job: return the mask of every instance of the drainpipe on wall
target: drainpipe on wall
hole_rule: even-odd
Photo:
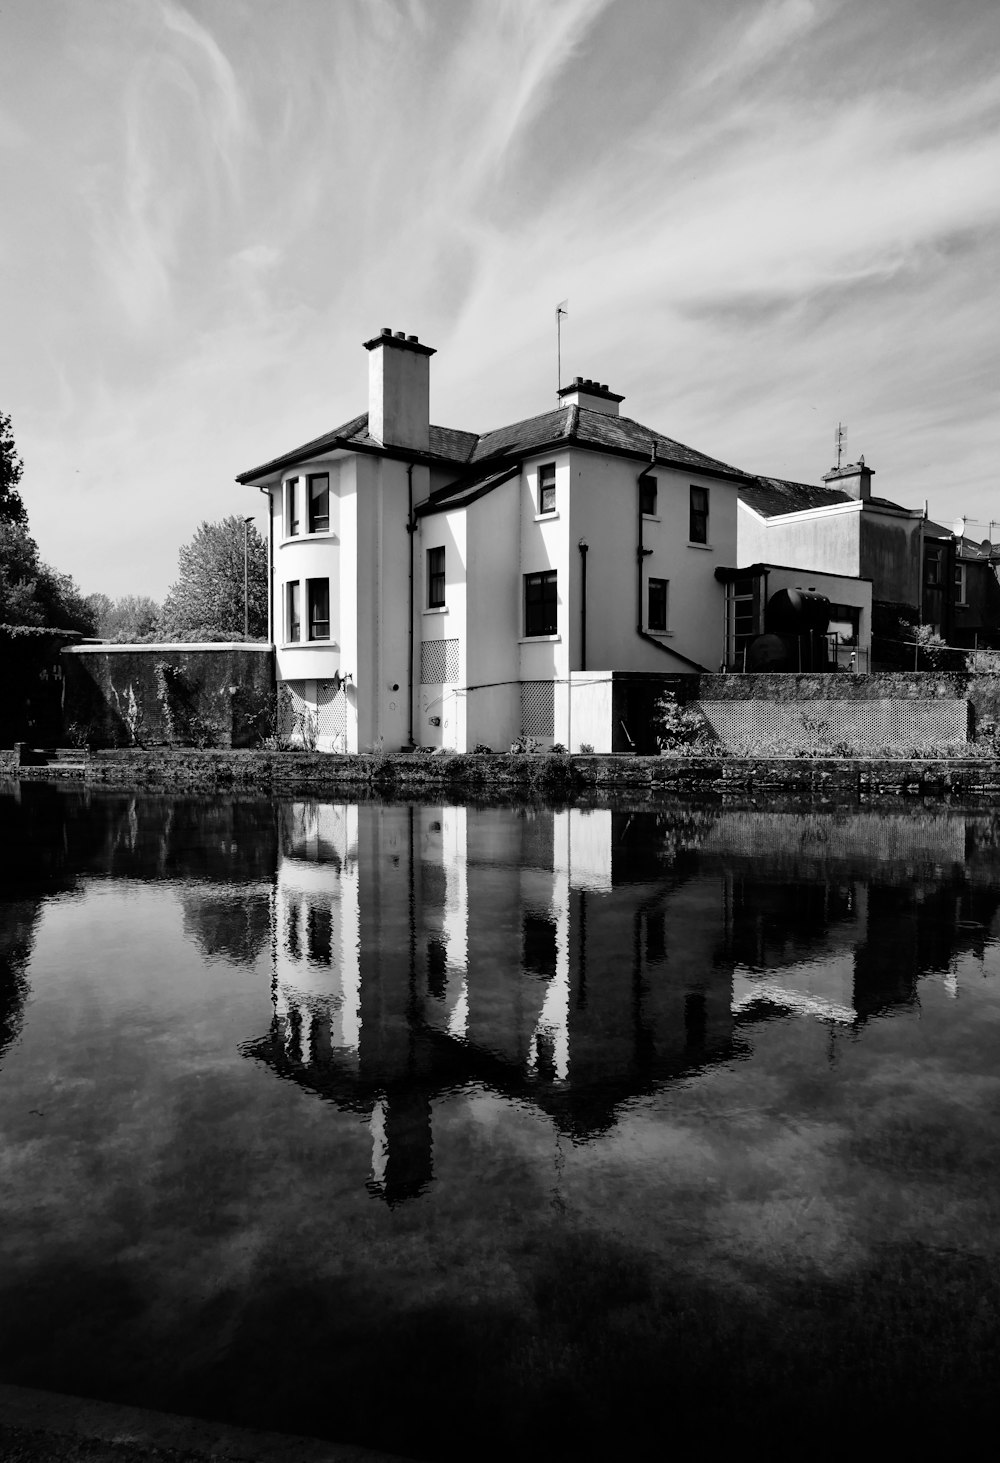
[[[587,558],[589,546],[586,540],[581,538],[578,544],[581,560],[581,671],[587,671]]]
[[[270,486],[259,486],[258,491],[268,495],[268,638],[270,643],[275,644],[273,621],[273,583],[274,579],[273,556],[273,505]]]
[[[650,462],[637,476],[637,527],[636,576],[637,580],[636,593],[636,632],[640,638],[655,646],[660,651],[691,666],[693,670],[706,671],[708,668],[675,649],[665,646],[655,637],[647,633],[643,627],[643,560],[654,552],[645,548],[643,541],[642,488],[645,479],[651,476],[656,463],[656,443],[650,443]]]
[[[408,657],[407,680],[408,710],[408,740],[411,750],[415,744],[413,731],[414,713],[414,681],[413,668],[414,646],[414,537],[416,530],[413,508],[413,492],[412,473],[415,464],[410,463],[407,468],[408,494],[408,513],[407,530],[409,538],[408,631]]]

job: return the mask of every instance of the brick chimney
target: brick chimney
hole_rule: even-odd
[[[369,352],[369,436],[382,445],[426,451],[429,444],[429,359],[436,351],[419,342],[416,336],[383,328],[378,336],[363,344]]]
[[[562,404],[581,407],[611,416],[619,416],[619,405],[624,397],[611,392],[606,384],[576,376],[572,384],[561,389],[558,394]]]
[[[852,497],[858,499],[868,499],[871,495],[871,479],[874,471],[866,465],[862,456],[856,464],[846,464],[839,468],[833,469],[823,476],[823,482],[829,486],[846,492]]]

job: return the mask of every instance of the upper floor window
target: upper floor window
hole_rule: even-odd
[[[668,592],[668,581],[660,578],[650,578],[648,582],[648,627],[650,631],[667,631]]]
[[[929,547],[925,550],[924,569],[924,581],[926,585],[933,586],[939,585],[942,581],[942,573],[944,553],[942,547]]]
[[[709,514],[709,494],[708,489],[692,485],[690,489],[689,530],[689,542],[699,544],[708,544],[709,540],[708,532]]]
[[[957,604],[964,605],[967,603],[967,566],[963,563],[955,565],[955,599]]]
[[[657,479],[654,477],[642,478],[640,485],[640,510],[643,515],[655,517],[657,508]]]
[[[557,634],[558,625],[557,600],[557,574],[555,570],[524,575],[525,595],[525,637]]]
[[[538,513],[543,514],[556,512],[556,467],[554,463],[540,466],[538,472]]]
[[[298,478],[291,478],[285,482],[285,505],[286,531],[289,536],[299,535],[300,531],[300,494]]]
[[[308,533],[325,533],[329,531],[329,474],[310,475],[307,480],[308,494]]]
[[[445,547],[440,546],[427,549],[427,608],[443,608],[446,602],[445,595],[446,590],[445,571]]]
[[[301,607],[300,584],[297,580],[286,584],[285,629],[285,637],[287,642],[295,642],[301,640]]]
[[[330,591],[328,578],[316,578],[307,580],[309,640],[330,640]]]

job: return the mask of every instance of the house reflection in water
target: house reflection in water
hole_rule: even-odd
[[[297,803],[286,805],[275,897],[273,1020],[269,1033],[243,1050],[292,1080],[346,1108],[370,1115],[373,1151],[370,1186],[392,1203],[420,1191],[432,1177],[431,1102],[442,1092],[477,1082],[548,1111],[562,1131],[581,1141],[611,1126],[619,1104],[667,1078],[728,1056],[733,1048],[732,961],[726,954],[725,909],[716,872],[701,876],[691,855],[654,815],[576,809],[558,811]]]
[[[562,1132],[581,1142],[610,1128],[622,1103],[744,1049],[753,1022],[791,1011],[851,1025],[914,1003],[919,978],[936,971],[953,981],[954,954],[981,946],[1000,906],[991,858],[980,880],[966,864],[966,820],[854,813],[841,819],[722,811],[514,810],[304,803],[285,805],[275,893],[273,1017],[269,1033],[242,1049],[284,1077],[369,1119],[372,1142],[371,1189],[393,1203],[420,1192],[432,1179],[432,1102],[439,1095],[475,1082],[546,1111]]]

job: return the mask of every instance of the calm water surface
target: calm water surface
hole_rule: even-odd
[[[376,1446],[426,1458],[606,1458],[695,1440],[703,1451],[760,1441],[816,1448],[843,1429],[885,1427],[896,1441],[950,1439],[996,1419],[1000,1219],[1000,817],[925,811],[791,814],[671,805],[663,810],[500,808],[132,796],[0,784],[0,1379]]]

